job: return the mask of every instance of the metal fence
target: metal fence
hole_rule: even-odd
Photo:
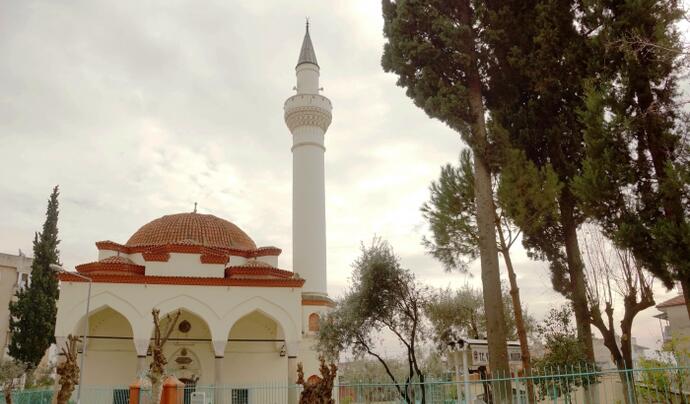
[[[577,369],[570,366],[568,369],[554,369],[540,370],[528,375],[481,379],[475,374],[468,380],[453,380],[449,377],[399,386],[386,382],[366,382],[340,383],[334,388],[333,397],[340,404],[376,403],[381,404],[413,403],[446,404],[463,404],[498,403],[497,397],[510,395],[514,404],[549,403],[625,404],[652,403],[690,404],[690,367],[635,369],[626,371]],[[277,383],[258,385],[197,386],[184,388],[180,393],[180,404],[286,404],[298,397],[301,390],[300,386],[292,386]],[[129,404],[129,391],[126,386],[114,387],[96,387],[89,386],[84,388],[81,402],[85,404]],[[49,404],[54,390],[18,390],[13,393],[13,403],[18,404]],[[150,395],[150,391],[143,390],[140,397],[140,404],[153,404]]]

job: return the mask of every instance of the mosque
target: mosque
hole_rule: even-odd
[[[212,215],[194,212],[166,215],[143,225],[123,244],[112,241],[97,241],[98,260],[76,266],[77,273],[91,279],[90,301],[88,297],[89,282],[75,274],[61,273],[56,330],[56,341],[61,347],[69,334],[81,335],[84,325],[88,328],[85,359],[84,386],[126,386],[147,370],[151,359],[149,345],[153,333],[152,308],[160,309],[164,328],[174,313],[182,313],[163,351],[168,359],[168,372],[188,385],[255,385],[273,383],[284,385],[295,383],[297,364],[303,362],[305,378],[318,373],[318,363],[314,345],[320,317],[334,305],[327,293],[324,168],[324,136],[331,122],[331,101],[320,93],[319,79],[320,71],[307,26],[296,69],[296,94],[287,99],[284,106],[284,117],[293,139],[292,271],[281,269],[280,248],[272,246],[257,246],[250,236],[233,223]]]

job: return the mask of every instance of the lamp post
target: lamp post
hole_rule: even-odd
[[[57,273],[63,273],[76,276],[85,280],[88,281],[88,286],[85,319],[83,330],[82,355],[80,359],[79,387],[77,393],[77,404],[81,404],[80,399],[83,385],[84,363],[84,359],[86,355],[87,347],[87,338],[89,323],[90,302],[91,294],[92,279],[77,272],[71,272],[66,270],[58,264],[50,264],[50,268]]]
[[[451,350],[454,354],[454,358],[456,377],[457,393],[458,399],[457,397],[458,404],[461,404],[459,384],[460,386],[460,371],[458,354],[462,353],[462,359],[464,394],[464,403],[467,404],[471,403],[470,398],[471,393],[470,388],[469,376],[468,371],[469,367],[468,358],[468,354],[470,347],[469,342],[462,338],[458,338],[457,340],[452,340],[447,342]]]

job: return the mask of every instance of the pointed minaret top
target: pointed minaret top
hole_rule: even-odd
[[[318,64],[315,53],[313,45],[310,37],[309,30],[309,21],[307,18],[306,25],[306,30],[303,42],[298,61],[297,66],[303,63],[311,63],[318,66]]]

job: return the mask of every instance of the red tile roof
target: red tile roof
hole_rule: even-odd
[[[90,277],[94,283],[144,284],[177,285],[216,286],[262,287],[276,287],[301,288],[306,280],[302,279],[294,278],[286,279],[267,278],[257,279],[237,279],[229,277],[221,278],[189,277],[161,276],[126,276],[109,274],[105,275],[96,274]],[[85,282],[87,281],[69,273],[61,273],[58,278],[64,282]]]
[[[235,224],[212,215],[195,213],[182,213],[178,214],[167,215],[147,223],[134,233],[126,243],[126,247],[146,247],[173,244],[198,245],[207,247],[226,248],[245,250],[253,250],[257,248],[253,240]]]
[[[659,308],[669,307],[681,305],[685,305],[685,302],[684,297],[682,294],[675,297],[665,301],[657,305],[656,307]]]
[[[145,267],[136,264],[128,258],[119,256],[112,256],[96,262],[93,262],[76,266],[76,268],[79,273],[92,275],[102,275],[109,274],[123,276],[143,276],[145,272]]]
[[[211,247],[199,245],[192,245],[185,243],[174,243],[152,246],[129,246],[120,244],[109,240],[99,241],[95,243],[98,250],[113,251],[117,251],[126,254],[132,254],[139,253],[160,256],[160,254],[165,254],[173,252],[177,253],[216,254],[239,256],[247,258],[253,258],[267,256],[279,256],[283,250],[276,247],[262,247],[250,250],[246,250],[234,248]],[[160,258],[165,262],[168,258]]]

